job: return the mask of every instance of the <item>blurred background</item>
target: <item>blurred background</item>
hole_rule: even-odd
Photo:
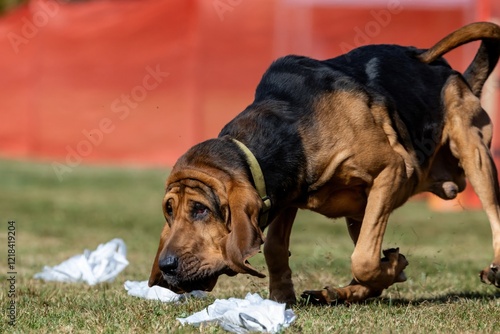
[[[332,58],[364,44],[391,43],[427,48],[452,31],[470,22],[482,20],[500,22],[500,2],[496,0],[170,0],[102,0],[98,1],[42,0],[21,1],[1,0],[0,5],[0,157],[8,159],[37,160],[51,164],[55,176],[61,181],[75,168],[88,164],[151,166],[172,166],[180,155],[197,142],[216,136],[223,125],[245,108],[253,99],[254,90],[265,70],[275,58],[292,53],[321,59]],[[485,90],[483,104],[497,124],[494,147],[495,158],[498,166],[500,161],[500,125],[495,115],[499,106],[498,77],[495,73]],[[455,69],[464,70],[477,50],[476,44],[459,48],[446,57]],[[470,187],[460,199],[460,207],[477,208],[479,204]],[[434,199],[430,205],[436,209],[449,209],[457,206]]]

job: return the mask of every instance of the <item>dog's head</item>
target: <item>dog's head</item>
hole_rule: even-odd
[[[167,180],[166,193],[163,200],[163,211],[166,223],[161,234],[160,242],[149,280],[149,286],[158,285],[172,290],[178,293],[196,290],[212,291],[220,274],[235,275],[239,273],[245,273],[260,277],[266,277],[248,263],[247,259],[259,252],[264,237],[258,225],[259,215],[262,203],[254,187],[244,177],[236,178],[214,167],[202,166],[190,166],[184,162],[178,162]]]

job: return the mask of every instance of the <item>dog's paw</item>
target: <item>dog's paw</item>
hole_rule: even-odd
[[[326,287],[321,290],[307,290],[302,293],[301,296],[304,300],[306,304],[325,305],[330,305],[332,302],[339,301],[339,296],[335,288]]]
[[[280,303],[284,303],[287,305],[294,305],[297,301],[294,293],[292,289],[291,293],[290,291],[280,291],[272,290],[269,296],[269,299]]]
[[[483,283],[496,285],[495,286],[500,289],[500,265],[492,263],[491,265],[480,272],[480,278]]]
[[[402,282],[406,281],[407,278],[403,270],[407,267],[409,263],[404,255],[399,253],[399,248],[393,248],[389,249],[383,250],[384,258],[381,259],[382,264],[388,264],[394,271],[395,275],[393,283]]]

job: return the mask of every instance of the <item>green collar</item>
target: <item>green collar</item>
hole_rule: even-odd
[[[263,206],[261,210],[259,221],[259,227],[263,230],[267,225],[269,211],[272,205],[271,200],[267,194],[266,189],[265,179],[259,164],[256,158],[252,152],[242,143],[236,139],[232,138],[233,142],[236,143],[241,150],[245,155],[246,161],[250,169],[255,185],[257,192],[261,198],[263,202]]]

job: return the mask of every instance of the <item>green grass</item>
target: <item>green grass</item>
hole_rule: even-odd
[[[0,332],[36,333],[223,333],[223,329],[213,326],[199,328],[181,326],[175,318],[187,316],[211,304],[216,298],[243,297],[249,292],[257,292],[267,298],[267,280],[247,276],[223,277],[208,298],[188,301],[181,304],[166,304],[129,297],[123,287],[124,280],[147,280],[163,223],[161,201],[167,170],[96,167],[78,167],[60,183],[49,164],[7,161],[0,161],[0,200],[2,253],[7,254],[7,220],[16,220],[17,322],[15,327],[9,326],[6,314],[8,286],[3,284],[0,292],[3,314],[0,324]],[[492,333],[500,329],[500,290],[480,283],[477,273],[492,260],[490,228],[483,212],[431,213],[423,202],[410,202],[392,215],[384,242],[386,248],[398,246],[410,262],[406,272],[409,281],[391,287],[381,297],[358,305],[322,307],[300,304],[293,307],[298,318],[285,333],[425,333],[429,332]],[[303,211],[297,218],[292,236],[291,261],[297,291],[321,288],[326,285],[343,285],[349,281],[349,263],[352,247],[343,220],[334,221]],[[97,245],[119,236],[127,243],[130,265],[111,283],[90,287],[85,285],[44,282],[31,278],[46,265],[55,265],[85,249],[93,250]],[[6,256],[0,264],[0,280],[5,283],[7,270]],[[264,258],[260,254],[251,261],[256,267],[265,271]]]

